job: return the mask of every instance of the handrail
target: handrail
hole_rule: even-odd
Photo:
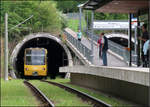
[[[64,32],[67,36],[67,40],[69,40],[69,42],[70,42],[76,47],[79,52],[83,54],[83,57],[84,55],[86,59],[91,62],[91,53],[92,53],[90,49],[88,48],[75,38],[69,33],[65,31]]]

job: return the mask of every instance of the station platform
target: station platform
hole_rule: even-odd
[[[108,66],[114,67],[112,66],[121,67],[128,67],[128,65],[124,60],[117,56],[110,50],[108,50],[107,54],[107,58]],[[98,48],[96,43],[94,41],[93,50],[93,65],[99,66],[103,65],[103,62],[101,58],[99,58],[99,48]],[[85,45],[87,48],[91,49],[91,40],[83,36],[82,37],[81,43]],[[64,30],[73,36],[73,37],[77,39],[77,33],[68,28],[67,28]]]
[[[122,59],[117,56],[113,53],[108,51],[107,58],[108,56],[108,66],[103,66],[102,59],[100,59],[98,53],[98,49],[95,41],[94,45],[93,62],[92,64],[86,64],[82,66],[81,65],[77,65],[64,67],[60,67],[59,72],[64,72],[70,74],[70,79],[72,84],[74,84],[85,87],[100,91],[117,96],[124,99],[134,102],[138,104],[146,106],[149,105],[149,100],[150,74],[150,68],[134,67],[128,67],[128,64]],[[91,40],[88,39],[84,37],[82,37],[81,43],[87,47],[87,48],[91,49]],[[75,32],[70,29],[64,29],[69,33],[76,39],[77,39],[76,32]],[[78,58],[85,59],[87,59],[82,56],[84,55],[76,55],[81,57]],[[73,51],[74,48],[75,50],[74,46],[70,45],[69,45]],[[78,50],[74,51],[76,53],[77,51]]]
[[[137,68],[131,67],[133,68],[127,67],[114,67],[96,66],[74,66],[70,67],[62,67],[58,70],[61,72],[71,73],[70,79],[72,84],[80,85],[81,86],[86,87],[100,91],[101,91],[118,96],[124,99],[126,99],[132,101],[136,103],[140,103],[142,105],[148,105],[148,100],[150,81],[149,83],[150,77],[150,69],[148,68]]]

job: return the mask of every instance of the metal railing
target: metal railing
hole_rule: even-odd
[[[68,13],[66,14],[67,18],[75,19],[79,19],[79,13]],[[81,17],[84,17],[84,15],[83,13]]]
[[[123,57],[124,61],[129,62],[130,60],[130,52],[129,51],[125,49],[126,48],[112,41],[108,40],[108,46],[110,50],[122,57]],[[137,56],[136,56],[134,51],[132,51],[132,61],[135,65],[136,64],[137,58]],[[93,34],[93,39],[96,43],[98,41],[99,37],[100,36],[94,35]],[[92,36],[90,33],[91,32],[86,32],[87,35],[91,40]]]
[[[71,42],[77,49],[81,54],[82,52],[82,55],[86,57],[87,60],[91,62],[92,58],[91,60],[92,56],[91,58],[91,53],[92,53],[90,49],[89,49],[79,41],[75,38],[69,33],[65,31],[64,32],[67,36],[67,41],[68,39],[70,43]]]

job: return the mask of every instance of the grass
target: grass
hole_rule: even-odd
[[[1,63],[0,67],[1,65],[0,71],[1,75],[0,73],[1,78],[3,76],[4,66],[4,54],[3,50],[4,48],[3,43],[4,45],[3,38],[1,36],[1,45],[0,43],[1,48],[0,46],[1,52],[1,57],[0,55],[1,59],[0,57],[1,61],[0,65]]]
[[[33,80],[29,82],[33,83],[36,87],[37,87],[51,100],[52,100],[56,107],[57,106],[93,106],[91,105],[90,105],[86,102],[84,102],[74,94],[72,94],[69,92],[65,91],[65,90],[53,85],[47,84],[49,83],[45,83],[35,80]]]
[[[68,19],[68,23],[67,24],[68,28],[72,29],[73,31],[78,32],[79,24],[79,20],[77,19]],[[84,19],[83,18],[81,21],[81,22],[82,31],[84,27],[85,29],[86,23]]]
[[[133,105],[131,103],[118,99],[115,98],[111,96],[109,96],[101,92],[94,91],[90,89],[85,89],[85,88],[74,85],[73,85],[69,83],[71,81],[68,79],[62,79],[58,78],[54,80],[49,80],[51,81],[61,83],[67,86],[74,88],[83,92],[87,93],[87,94],[99,99],[113,106],[126,106]]]
[[[29,89],[23,84],[23,80],[10,80],[6,82],[2,79],[1,80],[1,104],[0,106],[35,106],[39,105],[39,104],[35,98],[36,97],[33,97]],[[33,81],[29,81],[32,83],[42,91],[47,97],[53,101],[56,106],[93,106],[88,103],[89,102],[84,102],[79,98],[75,95],[60,88],[52,85],[47,84],[49,83],[44,83],[37,80],[31,80]],[[49,81],[58,82],[81,91],[86,93],[107,103],[112,105],[113,106],[128,106],[132,104],[130,103],[128,103],[122,100],[119,100],[113,97],[109,97],[109,96],[103,93],[92,91],[89,89],[70,84],[70,79],[66,79],[58,78],[54,80],[47,80]]]
[[[23,80],[14,80],[4,81],[2,78],[1,80],[1,104],[0,106],[19,106],[17,107],[22,106],[38,106],[39,104],[36,99],[32,94],[28,88],[23,84]]]
[[[4,73],[3,75],[4,67],[4,56],[5,55],[1,54],[1,65],[0,74],[1,72],[0,76],[3,77]]]

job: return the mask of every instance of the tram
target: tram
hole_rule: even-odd
[[[48,64],[47,59],[47,49],[43,48],[26,48],[24,54],[24,75],[27,76],[47,76],[48,69],[47,66],[47,62]]]

